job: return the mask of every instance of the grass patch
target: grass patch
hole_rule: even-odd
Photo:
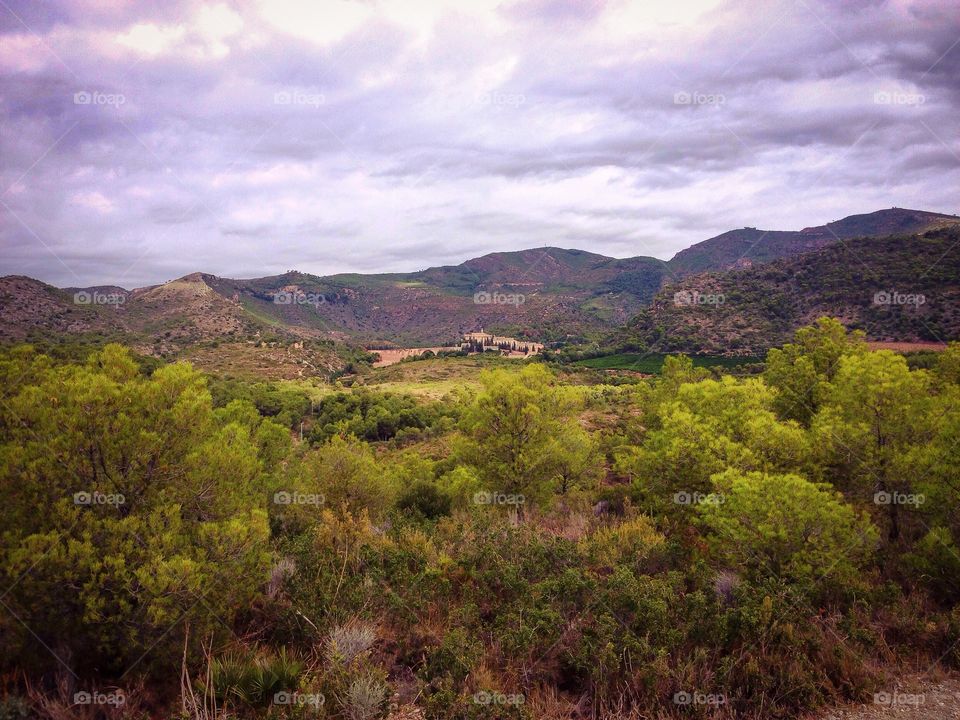
[[[573,365],[595,369],[608,370],[619,369],[659,375],[667,355],[661,354],[620,353],[573,362]],[[698,367],[710,367],[719,366],[725,368],[731,368],[740,365],[751,364],[763,362],[763,358],[757,357],[736,357],[701,355],[691,355],[694,365]]]
[[[485,369],[502,368],[519,371],[525,364],[523,360],[502,358],[493,353],[463,357],[448,357],[406,361],[376,369],[363,377],[362,384],[385,391],[412,395],[437,400],[456,389],[478,389],[480,373]]]

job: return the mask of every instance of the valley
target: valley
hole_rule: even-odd
[[[341,348],[380,347],[387,350],[454,348],[466,334],[480,328],[517,341],[557,347],[598,341],[615,350],[679,351],[731,356],[760,352],[787,338],[792,331],[822,314],[847,318],[852,327],[865,329],[871,340],[889,342],[934,342],[958,337],[960,318],[956,314],[957,234],[960,220],[956,216],[892,208],[794,232],[734,231],[697,243],[666,262],[648,257],[617,259],[578,250],[548,248],[491,254],[453,266],[435,267],[415,273],[317,276],[293,271],[279,276],[239,280],[199,272],[156,286],[131,290],[115,287],[57,289],[34,279],[11,276],[0,278],[0,341],[91,335],[120,338],[149,355],[174,358],[199,345],[223,341],[238,346],[268,342],[326,344],[317,367],[347,366]],[[930,297],[924,305],[873,305],[873,293],[900,290]],[[722,294],[727,302],[714,306],[674,307],[676,293]]]
[[[960,720],[960,0],[175,0],[0,0],[0,720]]]
[[[333,719],[380,719],[488,717],[488,698],[507,698],[535,718],[615,717],[623,702],[678,719],[700,700],[745,718],[788,717],[935,717],[915,693],[903,694],[890,648],[931,667],[948,664],[957,644],[949,611],[955,595],[956,484],[960,366],[960,222],[952,216],[893,209],[794,233],[733,232],[697,244],[667,262],[551,248],[502,253],[410,274],[316,276],[299,272],[242,281],[198,272],[152,287],[56,288],[23,276],[0,277],[1,479],[13,490],[0,569],[11,582],[8,602],[24,625],[0,620],[0,637],[32,666],[54,673],[43,648],[96,657],[98,671],[76,675],[80,696],[25,688],[17,702],[47,709],[47,720],[78,720],[69,699],[117,686],[127,707],[150,713],[178,702],[160,678],[183,673],[190,720],[296,719],[278,699],[300,691]],[[939,704],[942,687],[919,675],[913,684]],[[148,657],[134,685],[123,678],[139,656]],[[76,608],[57,599],[67,583],[80,595]],[[859,631],[837,640],[842,625]]]

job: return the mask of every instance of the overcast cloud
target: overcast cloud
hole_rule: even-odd
[[[414,270],[498,251],[556,245],[621,257],[649,255],[667,259],[686,246],[738,226],[796,229],[890,206],[958,213],[960,199],[960,8],[955,0],[758,0],[723,2],[716,0],[286,0],[146,3],[122,0],[0,0],[0,269],[64,286],[112,283],[135,288],[199,270],[232,277],[253,277],[296,269],[317,274]]]

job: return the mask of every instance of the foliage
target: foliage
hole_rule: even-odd
[[[913,495],[911,448],[923,446],[933,438],[934,430],[929,374],[924,370],[910,371],[904,359],[887,350],[842,357],[822,408],[813,421],[812,432],[823,455],[828,478],[841,488],[883,500]],[[879,503],[887,510],[888,534],[895,541],[901,534],[901,513],[911,507],[909,503],[892,501]]]
[[[397,508],[402,511],[409,511],[428,520],[435,520],[440,517],[449,514],[451,507],[451,498],[437,487],[436,483],[424,481],[417,481],[401,494],[397,503]]]
[[[627,447],[617,452],[617,469],[633,478],[638,496],[647,508],[669,514],[690,505],[689,499],[713,492],[709,477],[728,468],[765,471],[801,471],[809,465],[811,450],[809,441],[801,428],[794,421],[780,421],[774,413],[774,395],[760,379],[736,380],[728,376],[719,381],[708,379],[697,382],[677,382],[672,375],[665,375],[649,401],[654,405],[650,424],[654,426],[639,445]]]
[[[0,478],[6,491],[0,533],[4,594],[0,615],[4,681],[43,710],[54,706],[64,670],[38,639],[78,672],[80,686],[106,688],[150,682],[144,698],[151,716],[174,717],[182,706],[171,678],[184,677],[181,692],[201,695],[225,717],[354,718],[407,717],[392,703],[432,718],[615,717],[629,706],[650,717],[683,717],[698,709],[675,704],[676,693],[721,694],[738,717],[795,717],[826,703],[861,700],[882,688],[877,669],[898,659],[955,665],[960,634],[960,495],[960,389],[956,346],[922,364],[867,347],[835,321],[821,320],[769,355],[764,375],[734,376],[704,369],[685,356],[667,357],[659,376],[620,386],[603,382],[599,373],[491,358],[437,359],[384,369],[393,390],[207,380],[184,363],[144,370],[122,348],[107,345],[82,364],[24,347],[0,351]],[[73,492],[124,495],[124,503],[73,504]],[[296,442],[287,419],[303,420],[311,442]],[[279,691],[291,704],[271,702]]]
[[[356,658],[367,652],[373,645],[376,640],[376,632],[374,628],[361,622],[339,625],[332,628],[326,641],[325,656],[328,662],[349,664]]]
[[[379,465],[370,447],[354,438],[343,438],[335,436],[315,450],[305,453],[301,461],[293,470],[293,487],[316,498],[319,504],[338,509],[346,509],[357,513],[364,509],[380,519],[393,505],[397,491],[396,483]]]
[[[461,426],[465,437],[458,447],[458,458],[476,470],[481,481],[488,484],[488,490],[543,501],[556,487],[569,487],[587,475],[589,462],[583,458],[568,455],[562,460],[558,457],[564,435],[573,435],[572,443],[583,437],[567,422],[567,415],[575,410],[576,400],[565,389],[552,385],[552,376],[543,366],[532,364],[515,373],[499,370],[485,372],[481,377],[483,391],[464,415]]]
[[[388,691],[388,687],[384,681],[370,675],[365,675],[352,680],[341,702],[347,716],[352,720],[373,720],[381,715]]]
[[[424,404],[408,396],[377,392],[363,388],[349,393],[336,393],[323,398],[318,405],[309,439],[314,443],[321,443],[336,435],[352,435],[368,441],[382,441],[391,439],[401,434],[411,435],[410,431],[423,431],[441,424],[442,419],[451,417],[451,410],[437,404]]]
[[[297,688],[300,677],[304,670],[304,664],[282,648],[274,655],[253,657],[238,653],[227,654],[214,660],[211,665],[211,677],[212,689],[216,698],[223,703],[238,701],[247,705],[263,706],[272,702],[276,693]]]
[[[853,354],[862,354],[865,350],[862,332],[848,333],[842,324],[831,318],[820,318],[815,325],[799,329],[795,335],[795,342],[770,350],[767,356],[764,380],[777,391],[775,406],[779,414],[807,425],[823,401],[826,392],[838,369],[842,357]]]
[[[849,586],[857,581],[859,570],[866,564],[877,544],[877,531],[869,521],[843,502],[842,497],[827,486],[817,485],[793,474],[775,475],[758,472],[745,473],[730,469],[713,477],[719,501],[701,504],[698,509],[701,518],[710,531],[709,540],[718,557],[731,568],[746,569],[755,582],[766,576],[807,585],[830,583],[838,587]]]
[[[194,612],[190,621],[197,633],[218,633],[255,600],[271,560],[264,497],[283,451],[266,429],[270,422],[250,417],[231,419],[216,416],[202,377],[187,365],[168,365],[144,378],[124,348],[110,344],[81,366],[52,367],[42,358],[19,354],[15,360],[27,369],[20,383],[8,385],[8,400],[0,410],[4,441],[0,447],[0,481],[7,490],[2,510],[2,573],[9,592],[4,602],[48,645],[67,657],[84,657],[91,667],[123,667],[151,649],[149,661],[162,662],[165,652],[180,643],[170,627],[202,599],[205,612]],[[11,628],[10,645],[29,657],[35,646],[24,628]]]
[[[286,387],[273,383],[245,383],[238,380],[217,378],[211,381],[210,388],[215,407],[224,407],[237,400],[245,400],[252,404],[263,417],[271,418],[277,423],[285,427],[292,428],[311,412],[311,399],[304,391],[291,387]]]

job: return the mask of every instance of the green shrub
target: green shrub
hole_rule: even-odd
[[[960,598],[960,553],[949,530],[942,527],[935,527],[930,529],[916,545],[912,553],[906,555],[905,560],[908,567],[914,571],[916,579],[931,590],[934,598],[946,605],[956,603]]]
[[[397,508],[402,511],[408,511],[417,516],[430,520],[434,520],[451,512],[451,498],[440,490],[435,483],[426,481],[418,481],[401,493],[397,503]]]
[[[729,470],[713,477],[713,483],[717,493],[716,501],[701,503],[698,507],[699,515],[710,532],[710,542],[719,560],[732,568],[743,568],[755,582],[768,577],[798,583],[814,591],[820,586],[849,589],[864,582],[860,572],[876,550],[879,534],[867,517],[859,514],[828,486],[814,484],[796,475],[772,475]]]
[[[214,695],[221,702],[238,701],[246,705],[263,706],[271,704],[277,692],[296,689],[304,668],[304,663],[290,654],[282,647],[277,654],[255,656],[239,653],[232,653],[213,660],[210,674]]]
[[[402,432],[408,436],[414,431],[424,431],[432,427],[454,411],[441,403],[425,404],[410,396],[391,394],[362,388],[351,392],[335,393],[322,399],[316,409],[310,439],[313,444],[323,443],[335,435],[352,435],[368,441],[383,441],[392,439]]]

